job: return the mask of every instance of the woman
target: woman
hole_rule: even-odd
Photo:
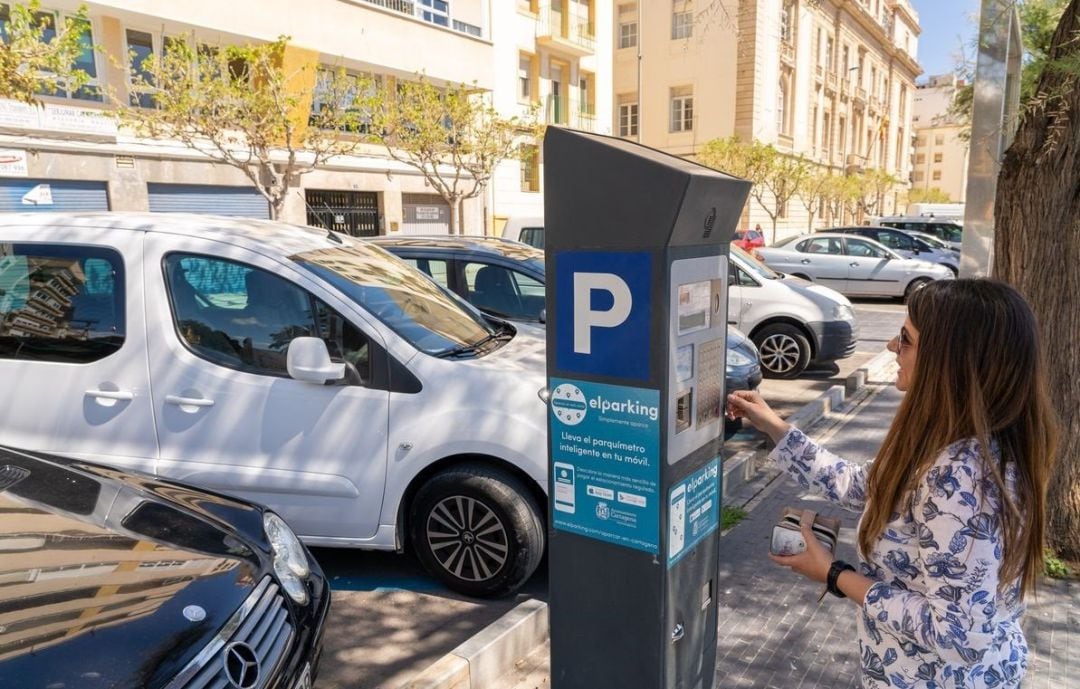
[[[814,538],[804,515],[802,529],[807,548],[802,554],[771,558],[860,606],[859,639],[864,688],[1018,687],[1027,666],[1027,648],[1020,622],[1025,594],[1033,590],[1042,565],[1045,488],[1056,443],[1056,419],[1049,400],[1033,314],[1021,295],[1003,283],[987,280],[952,280],[932,282],[912,297],[905,325],[888,346],[900,364],[895,386],[906,394],[874,462],[860,467],[827,452],[776,415],[756,392],[740,391],[729,396],[729,414],[743,417],[777,443],[771,456],[801,483],[845,507],[862,510],[856,538],[861,562],[858,570],[838,560]]]

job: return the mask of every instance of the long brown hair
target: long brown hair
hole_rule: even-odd
[[[1057,441],[1057,418],[1050,401],[1034,315],[1022,295],[1005,283],[984,279],[963,279],[932,282],[911,297],[908,314],[918,333],[917,354],[910,385],[868,476],[867,503],[857,538],[861,552],[868,555],[894,513],[906,509],[913,491],[940,453],[952,442],[972,438],[978,441],[984,475],[992,478],[1002,498],[1003,560],[998,578],[1002,588],[1019,580],[1021,597],[1033,589],[1042,566],[1045,493]],[[1016,463],[1016,499],[1005,488],[1004,468],[1007,461]],[[1000,463],[990,454],[991,440],[998,442]]]

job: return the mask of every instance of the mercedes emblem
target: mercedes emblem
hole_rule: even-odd
[[[223,663],[225,673],[231,687],[235,689],[254,689],[259,681],[260,671],[259,660],[253,648],[244,642],[232,642],[225,647]]]

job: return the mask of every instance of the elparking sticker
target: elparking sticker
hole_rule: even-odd
[[[654,554],[659,554],[659,391],[553,378],[549,422],[552,446],[552,473],[554,485],[554,528]]]

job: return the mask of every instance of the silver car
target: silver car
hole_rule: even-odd
[[[959,261],[959,252],[950,248],[935,237],[922,233],[901,230],[889,227],[872,226],[850,226],[827,229],[822,231],[861,236],[878,242],[905,258],[912,258],[944,265],[952,270],[954,277],[958,275]]]
[[[889,296],[907,298],[933,279],[951,279],[955,276],[949,268],[923,260],[904,258],[876,241],[862,237],[836,233],[801,234],[773,246],[760,248],[755,251],[762,261],[775,270],[825,285],[848,296]]]

